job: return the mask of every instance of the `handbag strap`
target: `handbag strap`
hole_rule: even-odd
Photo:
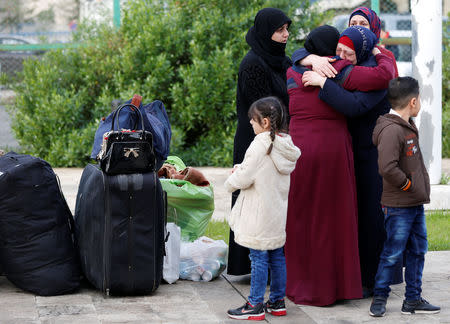
[[[127,103],[122,105],[118,108],[116,110],[114,113],[112,120],[111,126],[111,130],[114,130],[115,123],[117,127],[116,129],[118,130],[120,129],[119,120],[119,115],[121,110],[126,107],[130,107],[132,112],[136,114],[137,118],[140,119],[141,123],[141,128],[144,132],[144,120],[141,112],[139,108],[140,105],[142,100],[142,96],[138,95],[135,94],[132,99],[131,103],[127,104]],[[135,122],[135,124],[134,129],[138,128],[137,127]],[[133,104],[133,100],[137,104],[137,105]]]

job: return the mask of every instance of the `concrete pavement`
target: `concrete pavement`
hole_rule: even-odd
[[[231,201],[231,196],[225,189],[223,184],[230,173],[231,169],[229,168],[203,167],[198,167],[198,168],[212,184],[214,189],[215,210],[212,217],[213,220],[222,221],[230,211]],[[83,170],[80,168],[55,168],[54,170],[61,180],[62,189],[70,208],[74,213],[77,190],[80,178]],[[431,185],[431,203],[424,206],[428,210],[446,209],[450,209],[450,184],[445,185]],[[442,159],[443,173],[450,176],[450,159]]]
[[[225,219],[225,215],[230,212],[231,200],[231,195],[225,189],[223,185],[231,170],[230,168],[202,167],[196,168],[201,171],[211,183],[214,189],[214,196],[215,208],[212,219],[217,221],[221,221]],[[57,174],[60,180],[62,189],[69,206],[74,214],[77,191],[83,169],[79,168],[54,168],[55,173]]]
[[[0,323],[16,324],[61,323],[208,323],[239,323],[226,317],[226,309],[243,305],[250,289],[250,276],[233,276],[223,275],[212,282],[196,282],[180,280],[173,284],[162,284],[153,295],[132,297],[105,297],[86,283],[82,287],[77,293],[52,297],[40,297],[23,291],[13,286],[4,276],[0,276]],[[401,315],[400,310],[404,292],[404,284],[393,286],[393,290],[387,306],[387,315],[383,318],[372,318],[367,314],[371,299],[364,299],[338,302],[334,305],[326,307],[298,306],[287,300],[288,315],[283,317],[266,316],[266,323],[401,323],[450,323],[450,251],[427,253],[423,281],[423,296],[431,302],[442,307],[441,313],[433,315]],[[220,221],[229,210],[230,202],[229,194],[222,188],[230,169],[216,168],[199,168],[211,182],[215,189],[216,210],[212,218]],[[55,169],[61,180],[63,191],[73,211],[75,206],[75,200],[82,169]]]
[[[0,276],[0,323],[14,324],[91,323],[160,323],[183,324],[228,324],[242,322],[227,318],[226,312],[228,308],[243,305],[250,289],[250,276],[231,276],[223,275],[212,282],[196,282],[180,280],[173,284],[162,284],[153,295],[132,297],[105,297],[85,283],[77,293],[52,297],[42,297],[24,292],[12,285],[4,276]],[[428,315],[402,315],[400,311],[404,290],[404,284],[395,285],[388,301],[386,317],[380,318],[369,317],[368,311],[371,299],[364,299],[338,302],[334,305],[325,307],[298,306],[287,300],[287,317],[274,317],[267,313],[265,323],[314,323],[322,324],[335,323],[390,323],[394,324],[407,323],[450,323],[450,251],[444,252],[431,252],[427,254],[423,279],[423,296],[431,302],[442,307],[440,314]]]

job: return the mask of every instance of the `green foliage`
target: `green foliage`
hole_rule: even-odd
[[[447,185],[450,184],[450,175],[444,174],[442,174],[441,177],[439,184],[443,185]]]
[[[111,101],[115,99],[127,100],[135,93],[141,94],[147,103],[159,98],[165,105],[174,131],[170,154],[180,156],[187,165],[231,165],[236,118],[235,113],[236,80],[239,63],[249,49],[244,39],[248,29],[253,23],[255,13],[264,7],[278,7],[287,13],[293,20],[287,54],[291,54],[303,41],[298,37],[323,22],[326,16],[312,11],[308,1],[301,2],[292,0],[188,0],[184,1],[140,0],[129,0],[124,8],[121,27],[117,30],[107,26],[82,25],[75,41],[82,42],[86,45],[75,49],[60,50],[47,53],[42,59],[26,62],[22,76],[24,81],[15,87],[17,98],[13,108],[17,114],[12,125],[20,144],[27,152],[47,160],[54,166],[83,166],[88,162],[95,131],[101,117],[109,114]],[[300,7],[300,16],[295,17],[295,10]]]
[[[450,211],[446,210],[439,210],[435,211],[427,211],[426,214],[427,230],[428,234],[429,250],[431,251],[450,250]],[[228,245],[229,235],[229,227],[226,221],[218,222],[220,221],[210,221],[204,235],[217,240],[224,240]]]
[[[204,236],[206,236],[215,240],[223,240],[228,246],[229,242],[229,238],[230,228],[227,222],[225,221],[210,221],[205,231]]]
[[[426,213],[427,233],[429,246],[429,250],[432,251],[450,250],[450,211],[446,210],[438,210],[434,211],[429,211]]]
[[[450,36],[449,32],[450,28],[450,14],[448,14],[448,18],[443,24],[443,42],[442,65],[442,131],[442,157],[446,158],[450,158]]]

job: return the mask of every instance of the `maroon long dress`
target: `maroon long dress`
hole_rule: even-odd
[[[351,139],[347,126],[346,118],[318,98],[319,87],[303,87],[301,80],[303,69],[297,66],[287,70],[290,118],[289,131],[295,145],[299,147],[302,153],[292,174],[288,205],[288,212],[286,229],[287,235],[285,249],[287,272],[286,296],[297,304],[320,306],[329,305],[340,299],[362,298],[362,293],[358,245],[357,209],[356,190]],[[337,63],[334,68],[343,68]]]

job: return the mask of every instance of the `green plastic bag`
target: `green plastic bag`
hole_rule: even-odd
[[[173,165],[177,171],[181,171],[185,169],[186,167],[186,166],[182,160],[179,157],[175,156],[168,156],[165,162],[166,163]]]
[[[163,190],[167,192],[167,201],[168,207],[167,216],[168,222],[175,222],[181,229],[181,239],[184,241],[193,241],[204,234],[214,210],[214,195],[212,186],[197,186],[185,180],[171,179],[160,179]]]

